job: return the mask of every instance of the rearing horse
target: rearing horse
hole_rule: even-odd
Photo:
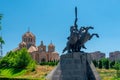
[[[84,45],[87,41],[92,39],[93,36],[97,36],[95,37],[99,38],[99,35],[95,33],[91,34],[88,32],[88,30],[93,29],[94,29],[94,28],[90,26],[88,27],[81,27],[80,29],[81,31],[79,31],[80,38],[76,44],[77,44],[77,51],[78,53],[81,49],[82,48],[86,48]],[[81,29],[82,29],[83,30],[81,30]],[[81,34],[81,32],[82,32],[82,33]]]

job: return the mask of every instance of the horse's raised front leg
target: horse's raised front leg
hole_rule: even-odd
[[[90,36],[89,41],[93,36],[97,36],[95,37],[99,38],[99,35],[95,33],[94,33]]]

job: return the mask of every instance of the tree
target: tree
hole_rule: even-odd
[[[102,65],[102,60],[99,60],[99,63],[98,68],[101,69],[102,69],[103,63]]]
[[[28,65],[30,60],[30,56],[26,49],[21,49],[21,50],[16,52],[17,56],[16,54],[16,60],[15,58],[14,65],[12,65],[16,68],[24,68]]]
[[[106,69],[109,69],[109,59],[107,58],[102,58],[103,67]]]
[[[107,58],[105,63],[107,64],[104,65],[105,69],[109,69],[109,58],[108,60]]]
[[[102,68],[109,69],[109,59],[107,58],[102,58],[101,60],[102,64]]]
[[[2,21],[3,14],[0,14],[0,31],[2,27],[1,24],[1,19]]]
[[[114,68],[115,64],[115,61],[111,61],[110,64],[110,68]]]
[[[12,51],[11,51],[4,57],[0,60],[0,68],[8,68],[21,69],[25,69],[25,68],[29,69],[33,71],[35,68],[36,63],[35,62],[27,51],[27,49],[25,48],[22,49],[14,52]]]
[[[120,77],[120,62],[116,62],[114,68],[116,70],[116,74],[119,79]]]
[[[93,59],[93,63],[95,67],[98,67],[98,61],[94,60]]]
[[[2,51],[2,45],[6,43],[4,41],[1,34],[0,39],[0,53],[1,53],[0,57],[2,57],[3,52]],[[0,14],[0,31],[2,27],[1,21],[3,16],[4,15]]]

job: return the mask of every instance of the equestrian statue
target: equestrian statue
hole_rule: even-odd
[[[63,50],[63,54],[66,50],[68,53],[75,52],[80,52],[81,50],[81,48],[86,49],[88,48],[85,47],[85,43],[89,40],[91,40],[93,36],[97,36],[95,37],[99,38],[99,35],[95,33],[91,34],[88,32],[90,29],[94,29],[94,27],[90,26],[84,27],[86,26],[82,26],[79,30],[78,28],[77,21],[78,20],[77,15],[77,7],[75,7],[75,17],[74,26],[71,26],[70,29],[70,36],[67,38],[68,40],[66,44],[66,46]]]

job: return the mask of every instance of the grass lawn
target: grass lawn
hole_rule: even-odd
[[[7,68],[0,69],[0,78],[12,78],[10,79],[14,78],[17,79],[18,78],[22,79],[20,78],[24,79],[37,80],[45,80],[45,76],[55,67],[53,66],[43,66],[37,65],[36,69],[34,69],[36,70],[32,72],[27,70],[18,70],[10,69],[12,68],[6,69]]]
[[[102,80],[120,80],[120,78],[117,78],[116,75],[116,70],[112,69],[107,69],[109,70],[105,69],[97,69],[98,72]]]
[[[51,71],[52,71],[55,66],[43,66],[37,65],[36,69],[34,69],[36,70],[32,72],[24,69],[25,70],[15,70],[10,68],[8,69],[0,69],[0,80],[2,79],[2,80],[6,79],[4,80],[15,80],[19,79],[20,80],[20,79],[29,80],[27,79],[32,80],[45,80],[45,76]],[[115,75],[116,77],[116,70],[112,69],[106,70],[108,69],[97,69],[98,72],[102,80],[120,80],[120,78],[116,78]],[[8,78],[10,79],[7,79]],[[16,79],[13,79],[14,78]]]

